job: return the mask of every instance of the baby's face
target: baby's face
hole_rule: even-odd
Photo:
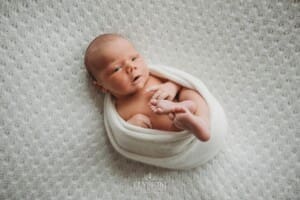
[[[93,68],[92,73],[96,80],[98,85],[106,90],[116,97],[120,98],[128,96],[134,93],[143,88],[149,76],[149,70],[143,59],[130,42],[122,38],[117,38],[100,45],[102,46],[90,56],[90,59],[93,63]]]

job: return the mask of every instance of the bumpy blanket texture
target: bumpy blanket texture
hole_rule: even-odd
[[[15,0],[0,0],[0,199],[10,200],[91,199],[117,199],[212,200],[245,200],[249,199],[262,200],[298,200],[300,196],[299,156],[300,138],[300,109],[299,105],[300,89],[300,24],[299,20],[300,2],[295,0],[239,0],[235,1],[213,0],[176,1],[132,0],[87,1],[75,0],[41,1],[33,0],[20,1]],[[172,170],[134,161],[119,154],[111,144],[104,123],[104,96],[92,86],[83,63],[84,53],[90,41],[100,34],[109,32],[116,32],[128,38],[149,63],[160,63],[188,73],[201,80],[223,107],[228,123],[228,132],[224,139],[226,145],[211,159],[200,166],[187,170]],[[183,151],[177,148],[173,154]]]

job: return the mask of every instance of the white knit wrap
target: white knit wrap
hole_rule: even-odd
[[[209,141],[203,142],[198,139],[191,133],[187,131],[175,132],[147,129],[135,126],[128,123],[121,118],[117,112],[111,95],[107,94],[104,101],[104,117],[105,127],[110,141],[115,150],[127,158],[155,166],[173,169],[188,169],[196,167],[204,163],[217,154],[224,144],[224,137],[227,131],[227,121],[223,110],[218,102],[203,83],[197,78],[180,70],[160,65],[151,65],[150,68],[151,73],[157,76],[169,79],[185,87],[197,90],[203,97],[206,101],[209,107],[210,119],[211,137]]]

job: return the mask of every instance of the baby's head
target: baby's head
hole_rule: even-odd
[[[102,91],[111,93],[114,96],[118,98],[124,97],[132,94],[139,89],[143,88],[149,76],[149,70],[143,59],[130,42],[121,36],[117,34],[104,34],[95,38],[89,45],[86,51],[84,60],[86,68],[93,80],[93,84],[102,90]]]

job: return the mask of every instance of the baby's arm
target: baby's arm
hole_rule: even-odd
[[[155,93],[153,94],[152,99],[162,100],[165,99],[172,101],[175,97],[181,88],[181,86],[171,81],[166,81],[165,83],[153,86],[147,89],[148,93],[149,92],[151,91]]]
[[[129,123],[133,125],[134,125],[145,128],[152,128],[152,125],[150,119],[146,115],[140,114],[136,114],[134,115],[126,121]]]

